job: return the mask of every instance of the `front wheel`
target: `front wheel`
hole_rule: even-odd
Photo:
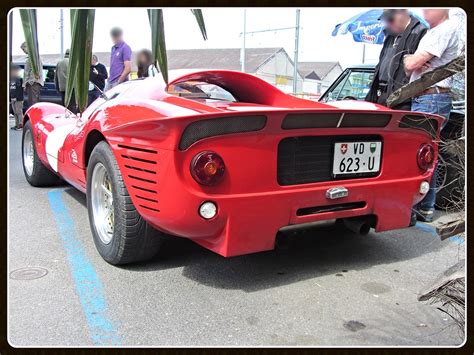
[[[103,259],[114,265],[118,265],[147,260],[153,257],[159,250],[163,240],[164,234],[154,229],[140,216],[132,202],[124,183],[117,163],[109,145],[105,142],[100,142],[94,149],[91,155],[87,170],[87,202],[90,225],[96,247]]]
[[[38,156],[36,149],[31,121],[28,120],[23,128],[22,143],[22,163],[25,177],[29,184],[36,187],[41,187],[54,185],[59,181],[59,177],[47,168],[41,161]]]

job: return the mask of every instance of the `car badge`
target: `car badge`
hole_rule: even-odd
[[[342,154],[345,154],[346,153],[348,148],[347,144],[341,144],[341,145],[340,149]]]
[[[348,190],[344,187],[333,187],[335,188],[331,188],[326,191],[326,198],[331,199],[336,199],[346,197],[348,196]]]
[[[371,143],[370,146],[370,152],[373,153],[376,151],[376,143]]]
[[[71,159],[73,163],[77,163],[78,161],[78,159],[76,151],[73,148],[71,151]]]

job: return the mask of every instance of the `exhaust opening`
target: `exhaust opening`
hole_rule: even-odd
[[[371,228],[375,227],[375,216],[370,215],[368,216],[363,216],[347,218],[342,219],[344,226],[353,232],[357,234],[363,235],[367,235],[370,231]]]

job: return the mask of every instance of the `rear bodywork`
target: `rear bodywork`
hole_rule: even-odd
[[[377,232],[407,227],[410,221],[411,207],[422,199],[419,189],[421,181],[429,181],[433,170],[421,171],[417,164],[417,152],[422,144],[431,143],[436,148],[441,118],[393,110],[370,103],[345,101],[329,105],[300,99],[284,94],[269,84],[251,75],[223,70],[174,72],[171,84],[186,80],[198,80],[218,84],[239,98],[239,102],[201,102],[168,94],[164,83],[156,78],[122,85],[107,93],[112,100],[97,99],[80,118],[65,112],[65,108],[50,104],[36,104],[27,113],[26,118],[32,121],[38,155],[45,165],[81,191],[86,190],[86,170],[91,147],[104,138],[111,146],[134,205],[145,220],[154,227],[167,233],[192,239],[199,244],[224,256],[232,256],[272,249],[279,230],[288,226],[327,220],[369,215]],[[338,178],[332,177],[332,159],[335,141],[380,141],[383,145],[380,171],[376,175]],[[217,186],[204,186],[197,183],[190,174],[191,159],[202,151],[214,151],[223,158],[226,168],[223,179]],[[199,206],[207,200],[217,204],[218,214],[207,221],[198,215]],[[327,189],[341,186],[348,190],[348,196],[334,200],[326,198]]]

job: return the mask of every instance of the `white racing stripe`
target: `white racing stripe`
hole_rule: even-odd
[[[65,125],[55,128],[47,135],[46,140],[45,149],[48,162],[51,167],[54,171],[58,172],[58,150],[62,147],[67,136],[75,127],[75,121],[71,124]]]

